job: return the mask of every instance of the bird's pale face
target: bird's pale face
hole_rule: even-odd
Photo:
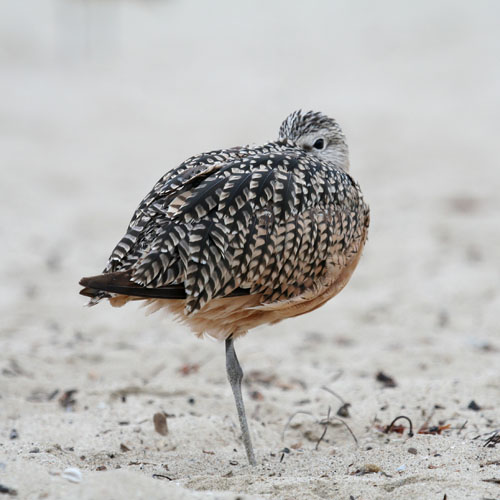
[[[300,111],[296,111],[287,117],[281,126],[279,136],[280,140],[286,140],[294,142],[296,146],[317,157],[323,161],[332,163],[348,172],[349,167],[348,148],[343,133],[336,121],[320,113],[316,113],[311,111],[304,114]]]

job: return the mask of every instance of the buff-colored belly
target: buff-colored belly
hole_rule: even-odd
[[[290,299],[265,304],[262,294],[255,294],[237,297],[217,298],[212,300],[196,313],[189,315],[184,315],[185,300],[155,299],[146,299],[150,313],[164,308],[180,321],[186,324],[199,336],[207,334],[222,341],[231,335],[235,337],[243,335],[251,329],[259,325],[276,323],[284,319],[301,315],[314,310],[321,306],[340,292],[347,284],[359,261],[366,238],[366,231],[349,261],[344,267],[330,266],[320,281],[316,283],[299,295]],[[118,307],[136,298],[122,295],[118,295],[110,299],[111,304]]]

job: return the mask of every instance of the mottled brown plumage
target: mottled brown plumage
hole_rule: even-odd
[[[115,305],[121,305],[129,299],[147,298],[157,307],[166,306],[200,334],[205,332],[220,338],[238,335],[261,323],[273,322],[312,310],[340,291],[349,279],[364,244],[369,220],[369,213],[358,186],[348,173],[347,148],[343,135],[335,121],[321,114],[295,112],[282,123],[279,140],[257,147],[242,147],[205,153],[191,158],[161,178],[136,210],[125,235],[115,248],[102,275],[82,280],[84,294],[91,296],[93,304],[106,297]],[[238,303],[240,316],[212,319],[215,310],[230,306],[230,300]],[[320,137],[325,142],[321,151],[307,143]]]
[[[228,376],[234,394],[249,464],[256,464],[246,419],[241,390],[242,371],[234,350],[234,338],[261,324],[275,322],[312,311],[337,294],[347,283],[359,260],[367,236],[369,212],[358,185],[349,174],[348,150],[343,133],[335,121],[320,113],[298,111],[290,115],[281,126],[278,140],[258,147],[240,147],[209,152],[192,157],[162,177],[141,203],[133,216],[125,235],[114,249],[102,275],[81,279],[82,294],[91,297],[90,305],[106,298],[116,307],[130,300],[147,300],[153,309],[165,307],[199,334],[207,333],[226,342],[226,364]]]

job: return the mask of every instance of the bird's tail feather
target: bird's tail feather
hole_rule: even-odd
[[[187,295],[183,284],[173,284],[161,287],[145,287],[133,282],[131,279],[132,274],[130,270],[100,274],[96,276],[82,278],[79,283],[84,287],[80,292],[80,294],[91,298],[89,306],[96,305],[102,298],[110,298],[112,294],[119,294],[142,298],[165,299],[186,299]],[[232,297],[237,296],[248,295],[249,290],[237,288],[227,295]]]

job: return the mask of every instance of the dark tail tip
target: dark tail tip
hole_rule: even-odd
[[[89,283],[89,278],[85,277],[84,277],[80,279],[79,284],[82,286],[87,287]]]
[[[82,289],[81,289],[79,293],[81,295],[88,297],[94,297],[98,291],[95,289],[94,289],[86,287]],[[80,284],[82,284],[81,281]]]

